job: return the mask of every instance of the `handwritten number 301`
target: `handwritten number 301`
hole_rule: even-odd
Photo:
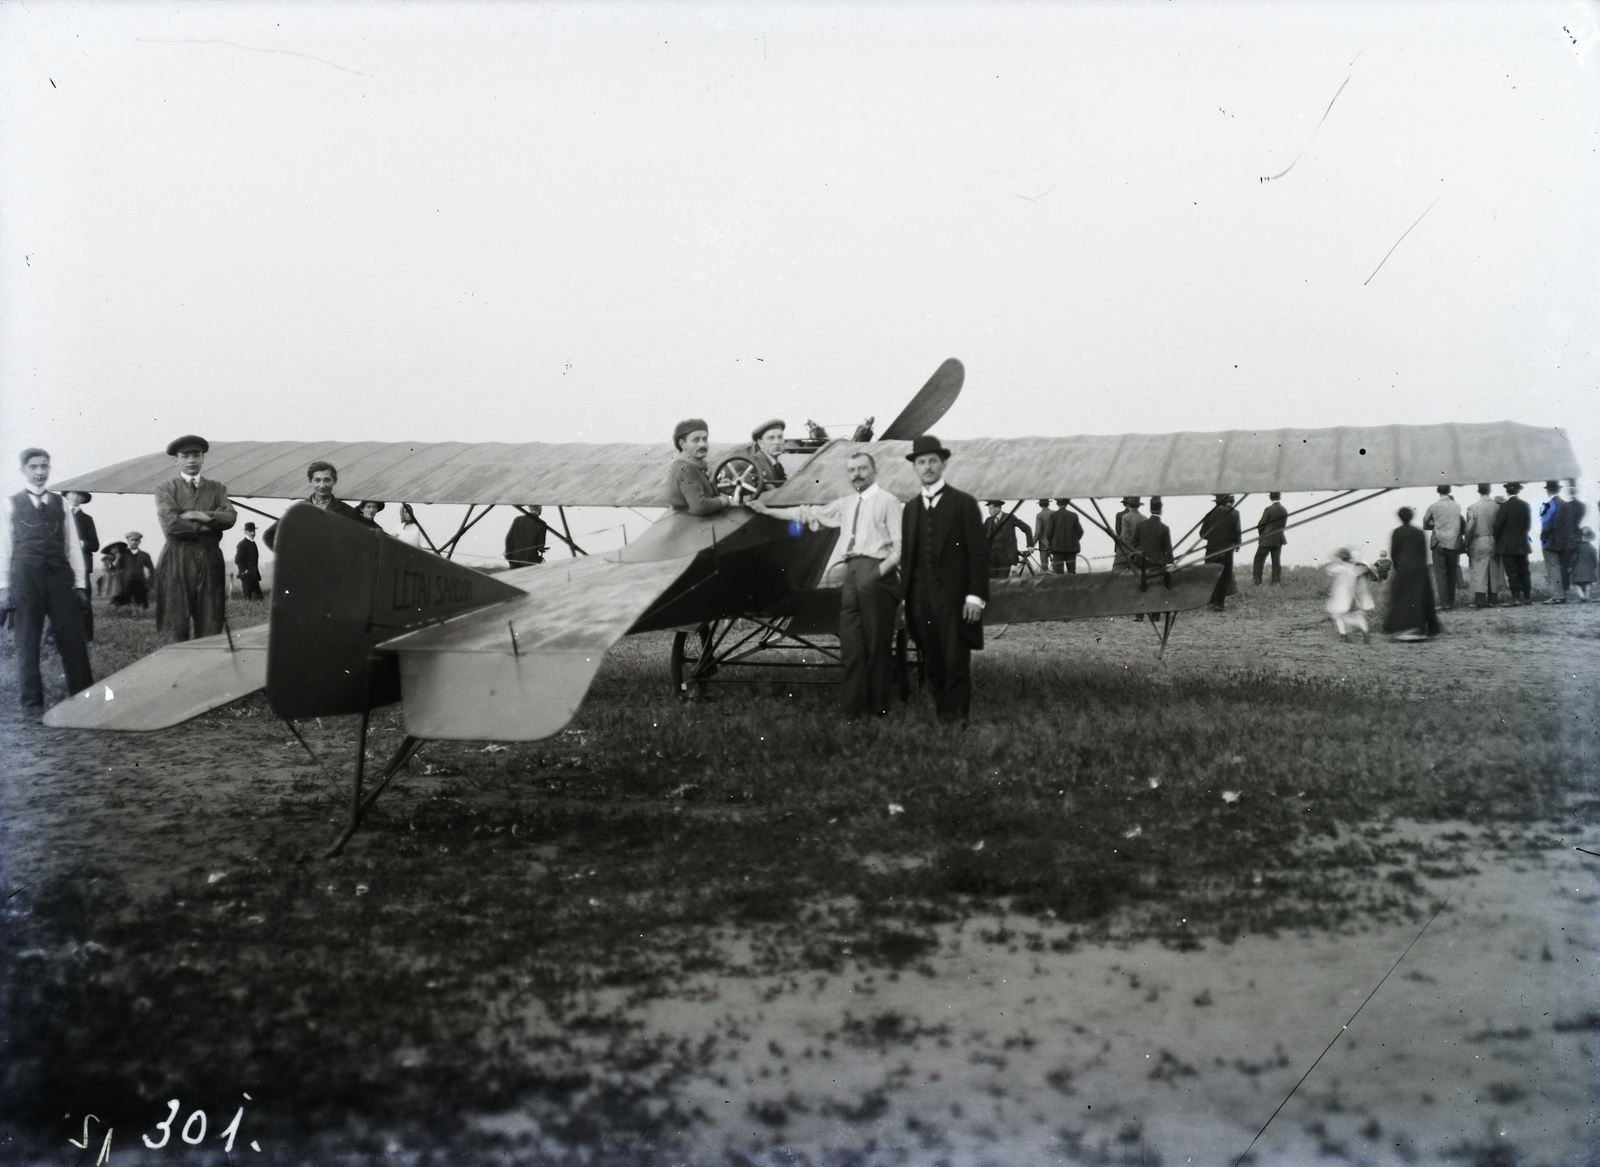
[[[199,1145],[206,1135],[207,1117],[204,1111],[197,1109],[189,1115],[180,1133],[183,1142],[192,1145]],[[166,1146],[170,1138],[172,1126],[180,1109],[180,1099],[169,1100],[169,1113],[166,1119],[156,1124],[156,1129],[162,1133],[159,1141],[152,1141],[149,1135],[142,1136],[145,1147],[152,1149],[160,1149]],[[230,1153],[241,1122],[244,1109],[241,1105],[226,1129],[217,1136],[226,1140],[224,1151]],[[191,1134],[192,1129],[198,1124],[198,1133]]]

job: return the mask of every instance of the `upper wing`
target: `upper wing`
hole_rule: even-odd
[[[1580,467],[1563,430],[1498,421],[1492,423],[1199,433],[1102,435],[952,441],[948,481],[980,498],[1102,497],[1393,488],[1577,477]],[[824,447],[768,501],[775,506],[825,502],[850,490],[843,468],[848,455],[863,448],[875,455],[881,485],[905,500],[917,491],[918,483],[906,459],[909,442],[837,443]]]
[[[341,497],[422,503],[665,507],[667,470],[676,454],[670,444],[595,443],[459,443],[215,442],[206,458],[205,475],[225,484],[235,497],[300,499],[309,492],[304,468],[312,461],[324,460],[338,466]],[[64,481],[53,489],[146,495],[175,474],[171,458],[156,452]],[[713,446],[711,465],[738,445]]]

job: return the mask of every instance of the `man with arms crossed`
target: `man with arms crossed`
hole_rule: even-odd
[[[892,645],[897,581],[902,549],[902,503],[877,485],[875,460],[868,452],[858,450],[847,458],[846,473],[854,492],[822,506],[772,508],[755,499],[751,508],[772,517],[839,529],[840,534],[822,578],[830,583],[841,567],[843,571],[840,624],[840,640],[843,669],[840,701],[847,718],[889,712],[893,677]]]
[[[901,546],[909,629],[918,642],[938,716],[944,721],[967,720],[971,701],[970,652],[983,647],[982,613],[989,595],[988,545],[977,499],[944,483],[944,469],[951,453],[931,434],[914,439],[910,460],[923,487],[903,510]]]
[[[44,698],[40,666],[40,646],[45,618],[49,617],[57,650],[62,660],[70,693],[77,693],[93,683],[82,614],[89,604],[88,578],[78,532],[62,496],[44,488],[50,473],[50,456],[44,449],[30,448],[21,452],[20,467],[28,487],[6,500],[7,519],[0,527],[0,611],[14,612],[18,684],[22,707],[30,714],[42,714]]]
[[[158,628],[178,642],[222,633],[225,613],[227,577],[220,545],[223,531],[232,527],[238,518],[223,484],[200,476],[209,444],[198,435],[186,435],[169,444],[167,452],[175,461],[179,475],[155,488],[157,516],[167,541],[156,566],[156,616]]]

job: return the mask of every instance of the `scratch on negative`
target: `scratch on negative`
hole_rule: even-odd
[[[1443,195],[1435,198],[1413,224],[1406,230],[1389,250],[1368,278],[1363,282],[1363,286],[1369,284],[1393,252],[1403,240],[1422,220],[1431,210]]]
[[[1317,125],[1313,130],[1312,134],[1307,140],[1307,146],[1325,121],[1333,106],[1353,75],[1353,73],[1348,75],[1330,101]],[[1305,146],[1295,158],[1284,170],[1275,175],[1260,177],[1258,181],[1263,183],[1281,178],[1291,171],[1303,155],[1306,147]]]
[[[263,53],[294,56],[314,61],[345,72],[364,77],[370,77],[370,75],[309,54],[288,50],[265,48],[244,45],[216,38],[202,39],[176,38],[134,38],[137,43],[174,44],[218,44],[242,50]]]

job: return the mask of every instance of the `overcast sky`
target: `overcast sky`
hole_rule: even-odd
[[[922,4],[51,4],[0,4],[0,417],[11,446],[49,446],[60,478],[159,448],[182,431],[223,439],[664,441],[680,416],[704,414],[719,441],[770,415],[850,426],[870,413],[885,423],[946,356],[967,363],[967,390],[937,433],[957,437],[1510,419],[1567,428],[1589,473],[1599,464],[1600,27],[1589,4]],[[1389,500],[1290,543],[1296,561],[1385,536]],[[154,529],[149,500],[99,499],[102,530]],[[486,523],[471,551],[491,553],[505,524]],[[620,522],[613,513],[584,512],[580,530]]]

